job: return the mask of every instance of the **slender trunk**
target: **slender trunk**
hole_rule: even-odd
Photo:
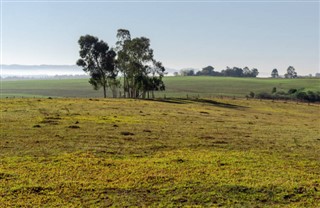
[[[106,98],[106,85],[103,85],[103,88],[104,98]]]
[[[128,93],[127,94],[128,86],[126,74],[124,71],[124,80],[123,85],[124,89],[123,87],[124,91],[124,98],[126,98]]]

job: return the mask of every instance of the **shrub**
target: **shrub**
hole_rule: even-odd
[[[288,94],[293,94],[297,92],[299,90],[292,88],[288,90]]]
[[[272,95],[266,92],[260,92],[262,93],[258,93],[256,97],[260,99],[271,99],[274,97]]]
[[[255,97],[255,93],[251,91],[249,94],[250,97],[253,98]]]
[[[306,92],[301,91],[296,94],[296,98],[299,100],[303,100],[301,101],[306,100],[307,100],[308,96]]]

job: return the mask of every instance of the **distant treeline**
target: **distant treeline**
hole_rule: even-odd
[[[248,67],[241,68],[239,67],[234,67],[232,68],[228,67],[220,72],[216,71],[214,71],[214,67],[210,66],[208,66],[203,68],[201,69],[203,70],[195,72],[195,70],[193,69],[183,69],[179,71],[181,72],[175,72],[174,75],[177,76],[211,76],[232,77],[257,77],[259,73],[258,69],[256,68],[249,69]],[[287,69],[287,73],[282,76],[285,78],[298,78],[297,72],[296,72],[294,67],[290,65]],[[277,69],[273,69],[271,73],[271,77],[273,78],[277,78],[281,77],[279,74]]]
[[[184,69],[180,70],[180,73],[175,72],[177,73],[173,74],[176,76],[180,75],[181,76],[216,76],[235,77],[257,77],[258,73],[259,75],[258,69],[254,68],[250,70],[248,67],[241,68],[239,67],[234,67],[232,68],[228,67],[220,72],[216,71],[214,71],[214,67],[210,66],[209,66],[202,68],[202,70],[197,72],[194,71],[194,69]]]

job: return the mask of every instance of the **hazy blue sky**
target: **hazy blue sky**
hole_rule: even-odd
[[[189,67],[201,68],[211,64],[218,71],[228,66],[246,66],[258,68],[260,72],[269,75],[273,68],[277,68],[282,75],[290,64],[294,66],[299,74],[313,74],[319,71],[319,1],[282,2],[270,1],[238,1],[230,1],[226,2],[218,1],[188,2],[168,1],[164,2],[158,1],[115,2],[65,1],[4,1],[2,3],[2,64],[74,64],[78,58],[79,47],[77,41],[81,35],[89,34],[94,35],[105,41],[112,47],[116,41],[116,31],[120,28],[129,29],[133,37],[140,36],[145,36],[151,39],[151,46],[154,50],[156,59],[163,62],[164,66],[177,69]]]

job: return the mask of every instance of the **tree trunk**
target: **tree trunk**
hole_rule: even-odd
[[[106,85],[103,85],[103,88],[104,98],[106,98]]]
[[[123,90],[124,94],[124,98],[126,98],[128,93],[127,90],[128,90],[128,86],[126,74],[124,72],[124,79],[123,86],[124,92]]]

